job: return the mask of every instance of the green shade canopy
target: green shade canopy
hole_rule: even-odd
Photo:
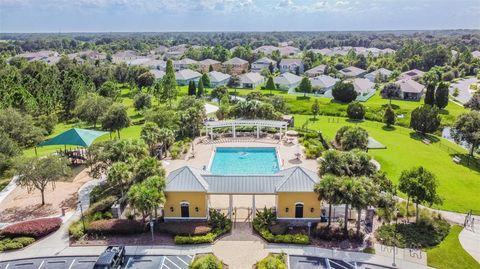
[[[107,132],[91,130],[86,129],[72,128],[52,138],[42,142],[37,146],[61,145],[74,145],[78,146],[87,147],[91,145],[97,138],[107,133]]]

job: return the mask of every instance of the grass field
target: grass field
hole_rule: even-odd
[[[480,264],[469,255],[462,247],[459,241],[458,236],[462,230],[461,226],[456,225],[451,227],[449,235],[437,246],[433,248],[427,250],[428,267],[429,266],[440,269],[476,269],[480,268]]]
[[[371,136],[388,148],[371,150],[368,153],[381,164],[382,168],[393,182],[397,183],[401,172],[403,170],[422,165],[436,175],[439,182],[439,186],[438,191],[444,200],[443,204],[436,207],[441,209],[460,212],[465,212],[471,209],[480,209],[480,196],[477,194],[480,189],[480,171],[472,169],[460,164],[455,164],[452,160],[452,155],[456,152],[460,152],[466,154],[466,150],[446,140],[435,137],[431,138],[433,144],[427,145],[418,138],[414,132],[409,129],[401,127],[396,127],[392,129],[382,128],[382,123],[367,121],[359,123],[353,123],[344,118],[338,118],[322,116],[315,122],[309,121],[308,128],[321,131],[326,139],[330,141],[338,129],[345,125],[352,125],[357,124],[368,131]],[[295,127],[300,128],[312,116],[295,115]],[[327,121],[335,119],[334,123]]]

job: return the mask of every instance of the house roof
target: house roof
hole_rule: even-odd
[[[300,49],[297,48],[292,46],[285,46],[283,47],[279,47],[278,50],[279,50],[281,55],[287,55],[296,54],[300,52]]]
[[[164,77],[165,73],[166,72],[157,69],[153,69],[149,71],[154,75],[155,79],[162,79]]]
[[[424,72],[420,70],[416,69],[412,69],[412,70],[407,71],[400,74],[400,78],[405,79],[407,79],[421,77],[424,75]]]
[[[372,83],[370,80],[363,78],[357,78],[353,80],[352,83],[356,92],[361,93],[365,93],[369,92],[374,88],[375,84],[376,83]]]
[[[310,74],[320,73],[324,73],[326,68],[326,65],[322,64],[321,65],[314,67],[306,71],[305,72],[305,73]]]
[[[354,76],[358,76],[367,71],[365,70],[354,66],[350,66],[350,67],[345,68],[339,71],[341,73],[346,76],[350,76],[350,77]]]
[[[179,80],[189,80],[201,77],[202,75],[201,73],[188,69],[182,69],[184,70],[177,71],[175,74],[176,79]]]
[[[171,172],[167,178],[166,192],[202,192],[218,194],[274,194],[278,192],[312,192],[315,184],[319,181],[319,177],[314,172],[302,167],[298,166],[283,170],[271,175],[213,175],[206,171],[186,166]]]
[[[248,64],[248,61],[241,59],[237,57],[233,57],[235,58],[232,58],[224,62],[223,63],[223,64],[228,65],[239,65]]]
[[[279,49],[278,47],[270,45],[263,45],[265,46],[261,46],[253,50],[254,53],[262,52],[266,54],[270,54],[274,51]]]
[[[185,166],[173,171],[168,175],[167,180],[166,187],[165,191],[173,191],[196,192],[204,192],[208,191],[208,184],[203,177],[201,173],[207,173],[199,169],[188,166]]]
[[[332,87],[340,80],[327,75],[321,75],[310,79],[312,86],[312,87],[327,88]]]
[[[173,62],[176,64],[189,65],[198,63],[198,62],[189,58],[186,58],[179,60]]]
[[[255,61],[254,64],[270,64],[270,63],[274,65],[276,64],[276,61],[273,60],[267,57],[262,57],[264,58],[261,58]]]
[[[414,80],[410,79],[401,79],[403,80],[399,80],[396,82],[395,83],[400,86],[400,90],[403,92],[412,93],[422,93],[425,87],[425,86],[419,83]]]
[[[209,76],[211,82],[220,82],[229,79],[231,76],[227,74],[222,73],[217,71],[212,71],[208,73],[208,77]]]
[[[264,78],[264,77],[258,73],[248,72],[250,73],[246,73],[239,76],[241,83],[245,83],[254,84],[259,82],[265,79]]]
[[[300,59],[282,59],[280,63],[280,65],[295,65],[299,66],[303,64],[303,61]]]
[[[290,85],[298,83],[302,80],[302,77],[298,76],[288,72],[281,74],[280,76],[274,77],[274,82],[275,84],[286,85]]]
[[[480,51],[476,50],[477,51],[474,51],[471,53],[474,58],[480,58]]]
[[[390,76],[392,73],[393,72],[389,70],[384,68],[379,68],[381,69],[378,69],[374,71],[367,74],[369,76],[377,77],[376,76],[378,75],[376,74],[381,74],[383,76]]]
[[[197,62],[201,65],[211,65],[218,64],[221,62],[211,59],[204,59],[204,60]]]

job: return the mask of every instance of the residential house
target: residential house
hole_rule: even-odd
[[[186,44],[181,44],[169,48],[168,51],[164,53],[165,57],[168,58],[177,59],[181,58],[188,48],[188,45]]]
[[[174,68],[176,71],[184,69],[190,69],[188,68],[196,69],[191,67],[195,67],[193,66],[198,65],[198,62],[189,58],[184,58],[184,59],[173,61],[173,64]]]
[[[313,91],[319,94],[325,94],[333,89],[334,85],[341,79],[334,78],[330,76],[326,75],[320,75],[310,79]]]
[[[421,71],[417,69],[414,69],[407,71],[400,74],[399,79],[401,80],[405,79],[405,80],[409,79],[413,79],[416,80],[422,77],[424,77],[423,76],[425,72]]]
[[[279,50],[279,48],[275,46],[269,45],[264,45],[266,46],[261,46],[253,50],[253,53],[262,53],[266,55],[271,55],[273,51]]]
[[[323,75],[325,73],[327,65],[321,64],[321,65],[314,67],[306,71],[305,70],[305,74],[309,77],[315,77],[321,75]]]
[[[311,51],[315,52],[313,53],[319,54],[325,56],[331,56],[333,55],[333,51],[331,49],[327,48],[322,48],[324,49],[311,49]]]
[[[274,71],[277,70],[277,62],[269,58],[265,57],[259,59],[252,63],[251,67],[251,71],[254,72],[261,72],[262,69],[269,69],[270,66],[273,66]]]
[[[17,57],[21,57],[26,59],[29,61],[42,61],[48,64],[52,65],[58,63],[61,58],[59,54],[57,52],[53,51],[45,50],[41,50],[43,51],[34,52],[30,52],[24,53],[17,55]]]
[[[112,62],[115,63],[120,63],[125,62],[132,61],[136,59],[143,58],[143,57],[139,55],[134,51],[130,50],[126,50],[124,51],[120,51],[112,55]]]
[[[222,63],[223,69],[225,73],[240,75],[248,71],[249,65],[248,61],[235,57],[233,58],[228,60]]]
[[[202,74],[196,71],[194,71],[190,69],[183,69],[176,72],[175,75],[177,82],[178,85],[187,85],[192,81],[194,81],[196,84],[200,78],[201,78]]]
[[[282,59],[280,62],[280,67],[279,65],[280,71],[281,73],[290,72],[290,73],[299,74],[303,74],[304,70],[304,64],[302,60],[300,59]]]
[[[242,73],[239,77],[240,81],[240,88],[255,88],[265,82],[265,78],[261,75],[258,73],[251,72],[243,74]]]
[[[156,80],[162,79],[164,77],[165,73],[164,71],[156,69],[152,69],[151,71],[150,69],[150,74],[151,72],[154,76]]]
[[[163,55],[165,53],[169,50],[168,47],[161,45],[156,48],[150,51],[151,54],[159,55]]]
[[[296,87],[301,83],[302,77],[293,74],[288,72],[281,74],[280,76],[274,77],[274,83],[277,89],[289,91],[294,91]]]
[[[372,82],[376,82],[378,81],[381,82],[386,82],[393,72],[389,70],[384,68],[380,68],[363,76]]]
[[[204,170],[188,166],[184,166],[173,171],[167,176],[165,191],[166,201],[164,205],[164,221],[172,221],[183,220],[192,221],[207,220],[210,209],[209,196],[213,194],[218,195],[255,195],[275,195],[277,220],[281,222],[295,223],[320,222],[322,208],[317,194],[313,191],[315,186],[319,181],[319,177],[315,172],[299,166],[295,166],[270,175],[216,175]],[[233,211],[232,199],[230,197],[229,212]],[[255,213],[255,203],[252,209]]]
[[[212,71],[208,73],[208,74],[210,81],[210,87],[213,88],[214,88],[221,85],[226,85],[229,81],[231,76],[227,74],[216,71]]]
[[[474,51],[471,53],[473,57],[473,58],[480,59],[480,51],[476,50],[477,51]]]
[[[360,96],[364,96],[369,94],[373,92],[375,92],[375,83],[371,82],[369,79],[363,78],[356,78],[352,80],[352,83],[354,87],[354,89],[357,93]]]
[[[166,61],[155,59],[151,60],[143,65],[151,69],[163,70],[163,72],[166,68]]]
[[[343,75],[344,77],[349,78],[362,77],[366,74],[366,70],[359,68],[358,68],[354,66],[350,66],[339,71],[339,73]]]
[[[401,79],[394,83],[400,86],[400,98],[406,100],[413,100],[417,101],[420,100],[424,92],[425,88],[425,86],[419,83],[412,79]]]
[[[221,62],[211,59],[205,59],[203,60],[198,62],[198,66],[199,70],[201,73],[205,73],[210,72],[210,67],[211,67],[213,71],[218,71],[220,70],[222,66]]]
[[[143,58],[138,58],[131,60],[127,60],[124,62],[128,65],[133,66],[146,66],[146,64],[152,60],[151,58],[147,58],[141,57]]]
[[[286,46],[282,47],[279,47],[278,49],[280,53],[281,56],[286,57],[293,56],[297,56],[301,54],[301,50],[295,47],[291,46]]]
[[[394,54],[396,51],[390,48],[386,48],[382,50],[381,53],[382,54]]]

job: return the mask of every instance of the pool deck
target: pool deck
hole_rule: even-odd
[[[259,139],[252,139],[252,141],[232,142],[226,142],[214,144],[205,144],[200,142],[202,138],[197,138],[194,143],[195,155],[193,159],[191,152],[187,153],[185,159],[173,160],[167,160],[163,161],[163,165],[168,173],[186,165],[201,169],[208,166],[211,158],[214,151],[215,147],[277,147],[279,162],[281,166],[280,170],[286,169],[295,166],[301,166],[315,172],[318,170],[318,165],[317,160],[305,159],[303,151],[303,146],[299,145],[296,137],[292,143],[280,143],[276,140],[267,138]],[[252,206],[252,199],[251,195],[234,195],[233,199],[233,203],[239,210],[237,217],[240,219],[247,217],[247,212],[245,208]],[[228,195],[210,195],[210,206],[219,209],[227,209],[229,201]],[[256,208],[270,207],[275,205],[275,195],[256,195]],[[300,150],[302,155],[298,161],[295,156]]]

